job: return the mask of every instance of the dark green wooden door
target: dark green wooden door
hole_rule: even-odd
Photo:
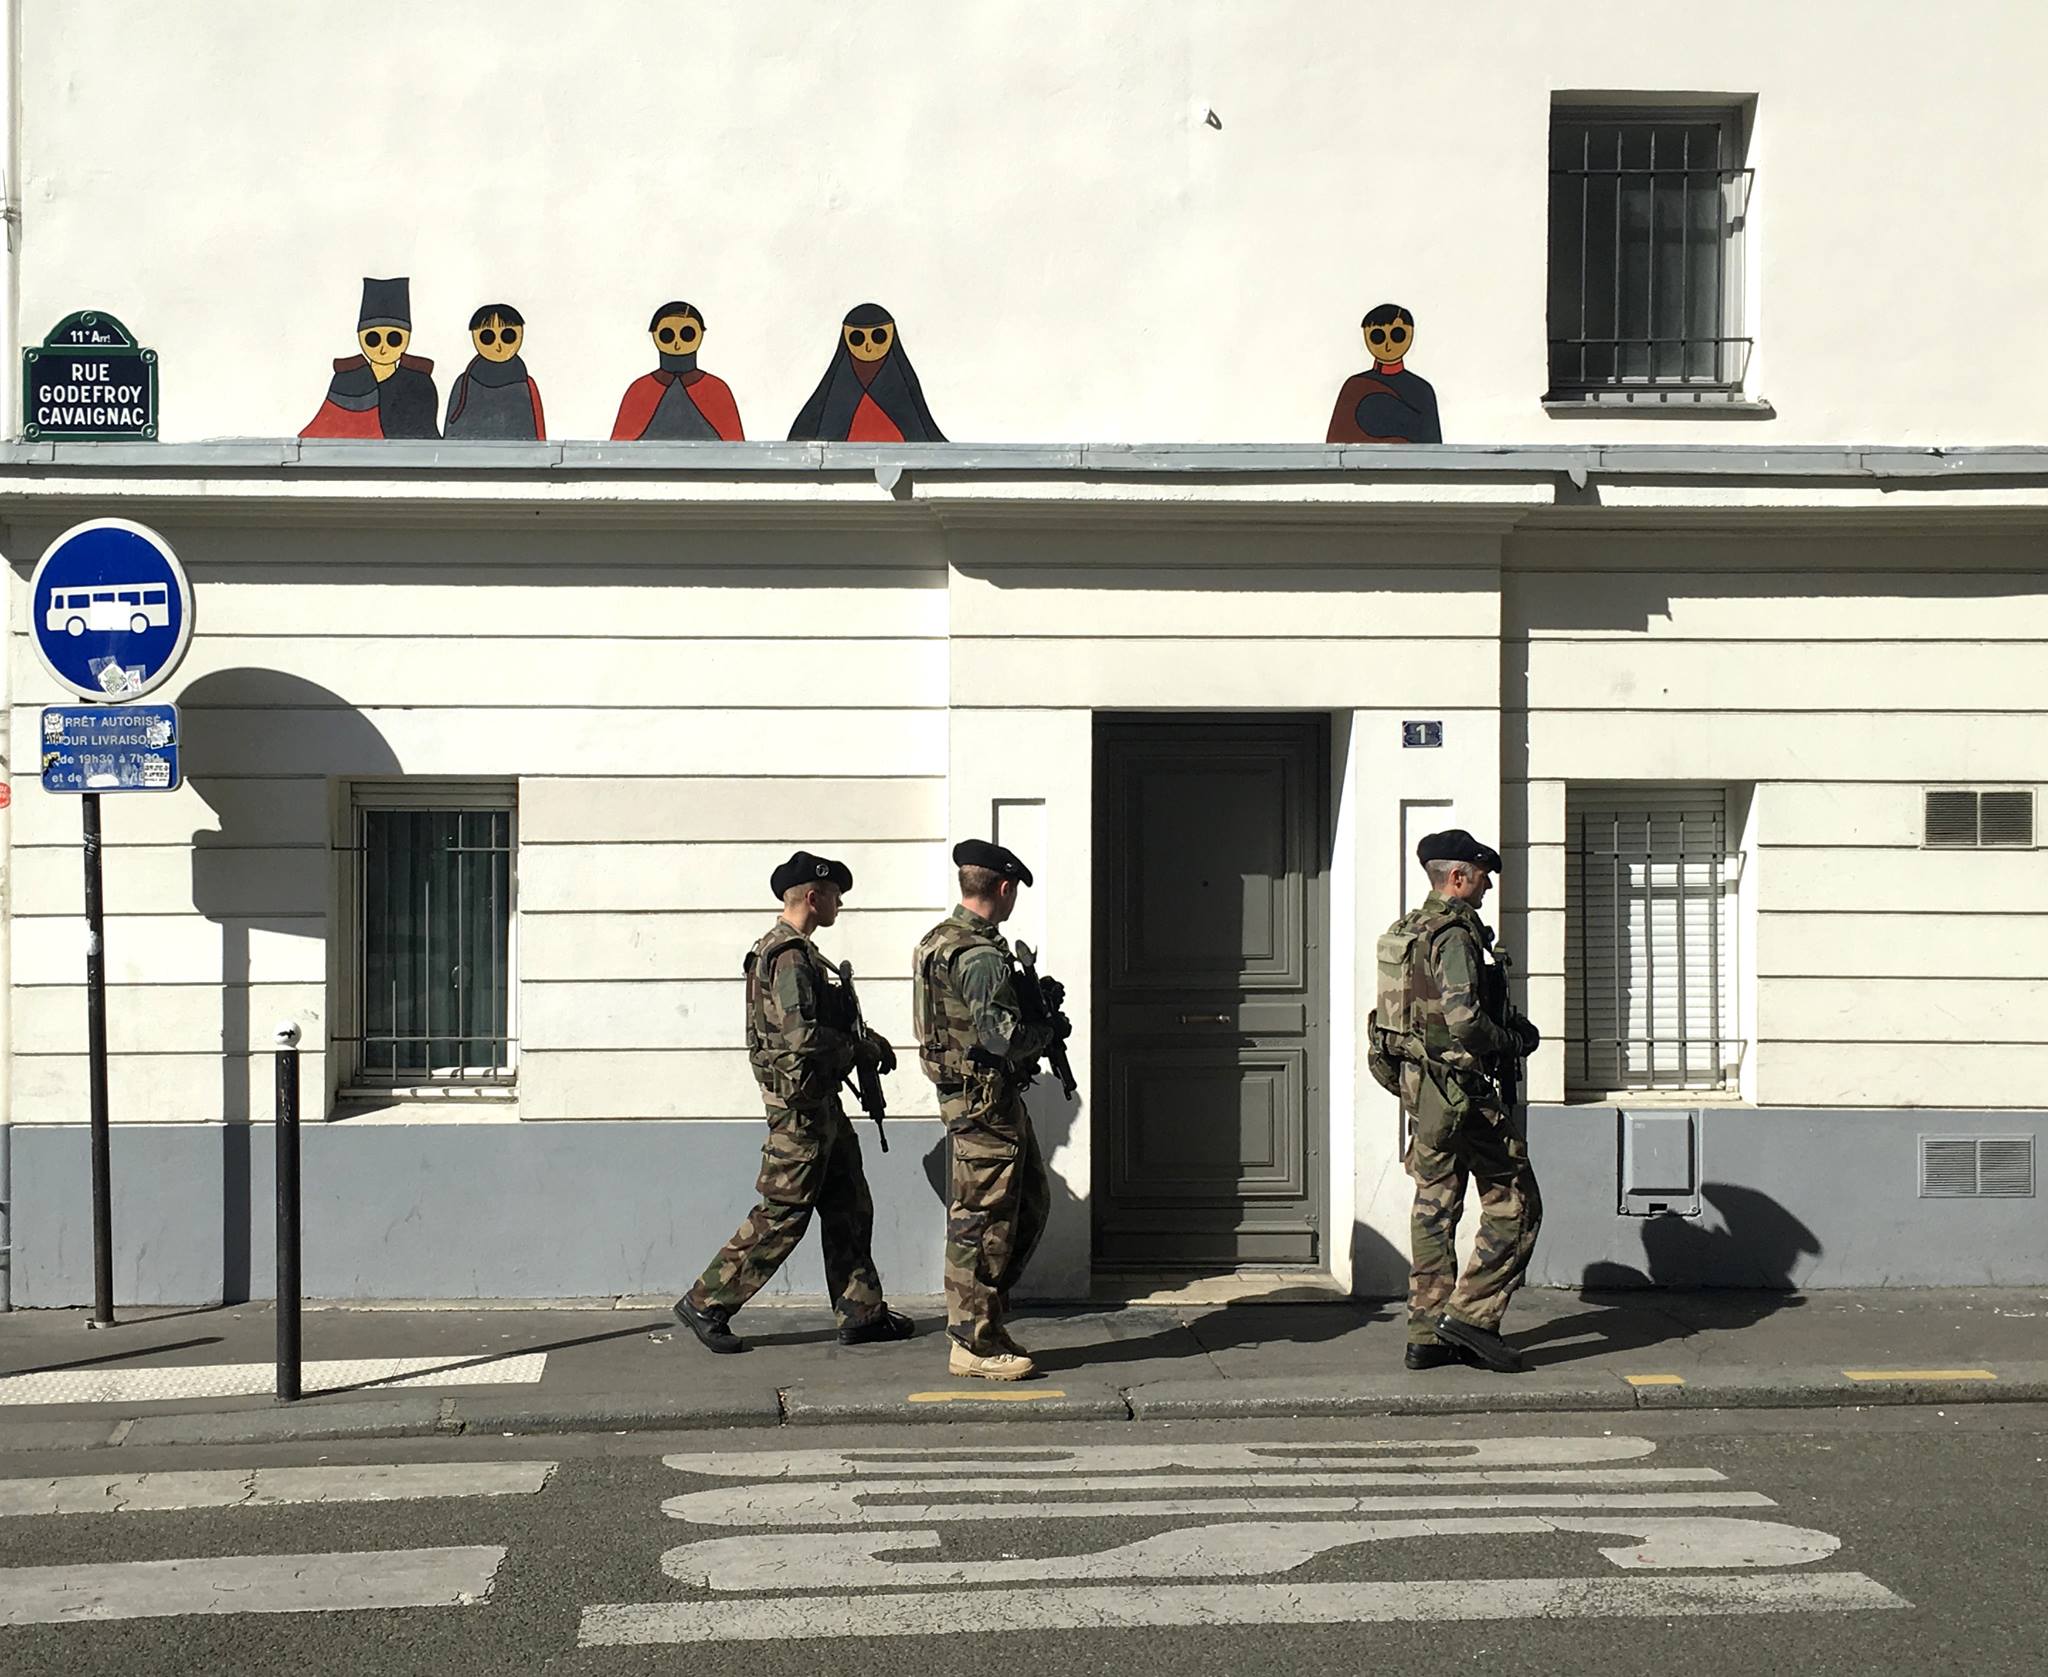
[[[1097,1267],[1227,1269],[1238,1265],[1321,1264],[1325,1113],[1324,814],[1329,747],[1322,717],[1099,716],[1096,731],[1094,1250]]]

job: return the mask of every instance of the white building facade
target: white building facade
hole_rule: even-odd
[[[861,1125],[891,1291],[938,1290],[944,1138],[911,1041],[909,950],[950,904],[950,843],[993,835],[1037,874],[1014,929],[1067,984],[1079,1100],[1033,1091],[1057,1193],[1032,1292],[1082,1298],[1162,1273],[1296,1270],[1365,1296],[1403,1287],[1408,1203],[1398,1111],[1364,1071],[1377,934],[1423,891],[1415,838],[1453,824],[1497,841],[1507,864],[1491,913],[1546,1042],[1530,1066],[1532,1147],[1547,1206],[1536,1277],[1555,1284],[1897,1285],[2048,1280],[2033,1158],[2048,1101],[2048,873],[2036,826],[2048,765],[2048,321],[2048,237],[2021,214],[2043,128],[2019,5],[1912,6],[1723,7],[1709,39],[1681,6],[1481,5],[1384,26],[1341,6],[1109,4],[1052,41],[1038,7],[560,8],[12,7],[9,325],[0,532],[12,570],[5,890],[9,1287],[18,1306],[91,1296],[79,811],[36,778],[39,709],[64,697],[34,656],[30,571],[68,525],[116,515],[160,531],[194,578],[197,629],[178,679],[187,785],[105,801],[116,1292],[124,1302],[199,1302],[268,1292],[273,1026],[305,1029],[307,1290],[320,1297],[585,1297],[681,1290],[750,1203],[762,1124],[742,1045],[739,958],[774,913],[767,875],[797,846],[845,858],[857,883],[825,952],[854,963],[871,1019],[899,1045],[887,1155]],[[161,358],[158,435],[132,443],[32,437],[17,352],[82,308],[112,313]],[[477,318],[520,331],[535,435],[463,435],[456,379],[498,389]],[[336,368],[397,321],[435,384],[431,436],[395,424],[394,381]],[[698,369],[728,387],[748,441],[663,430],[653,411]],[[864,362],[841,319],[872,298],[898,342]],[[836,432],[806,417],[843,359],[853,379]],[[663,320],[696,325],[703,367],[661,348]],[[1374,350],[1359,322],[1387,303],[1409,337]],[[925,415],[881,381],[913,354]]]

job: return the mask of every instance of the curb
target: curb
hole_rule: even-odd
[[[1325,1417],[1618,1411],[1636,1408],[1636,1393],[1620,1377],[1607,1375],[1488,1377],[1457,1369],[1425,1384],[1413,1376],[1325,1376],[1302,1379],[1168,1380],[1133,1387],[1127,1394],[1134,1420],[1248,1417]]]
[[[1103,1382],[1077,1382],[1055,1377],[1005,1385],[958,1381],[889,1398],[878,1398],[871,1389],[800,1385],[782,1393],[784,1420],[792,1426],[885,1422],[938,1424],[968,1421],[1127,1421],[1133,1417],[1126,1393]]]
[[[736,1398],[567,1395],[523,1400],[495,1393],[448,1397],[408,1393],[377,1400],[307,1400],[293,1407],[83,1418],[0,1420],[0,1452],[74,1451],[129,1447],[263,1444],[463,1435],[659,1431],[876,1424],[991,1422],[1119,1422],[1165,1420],[1542,1414],[1731,1409],[1769,1410],[2048,1402],[2048,1362],[2009,1363],[1966,1370],[1727,1369],[1654,1376],[1532,1374],[1499,1378],[1456,1369],[1420,1379],[1384,1375],[1235,1380],[1164,1380],[1125,1388],[1055,1377],[1001,1389],[959,1384],[884,1396],[867,1387],[803,1385]]]

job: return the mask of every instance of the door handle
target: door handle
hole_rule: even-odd
[[[1227,1013],[1181,1013],[1178,1020],[1182,1025],[1202,1024],[1227,1025],[1234,1023],[1234,1016]]]

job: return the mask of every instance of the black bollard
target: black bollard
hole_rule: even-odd
[[[276,1192],[276,1255],[275,1278],[276,1340],[276,1400],[282,1404],[301,1398],[302,1351],[300,1313],[301,1230],[300,1225],[299,1026],[287,1023],[277,1029],[274,1171]]]

